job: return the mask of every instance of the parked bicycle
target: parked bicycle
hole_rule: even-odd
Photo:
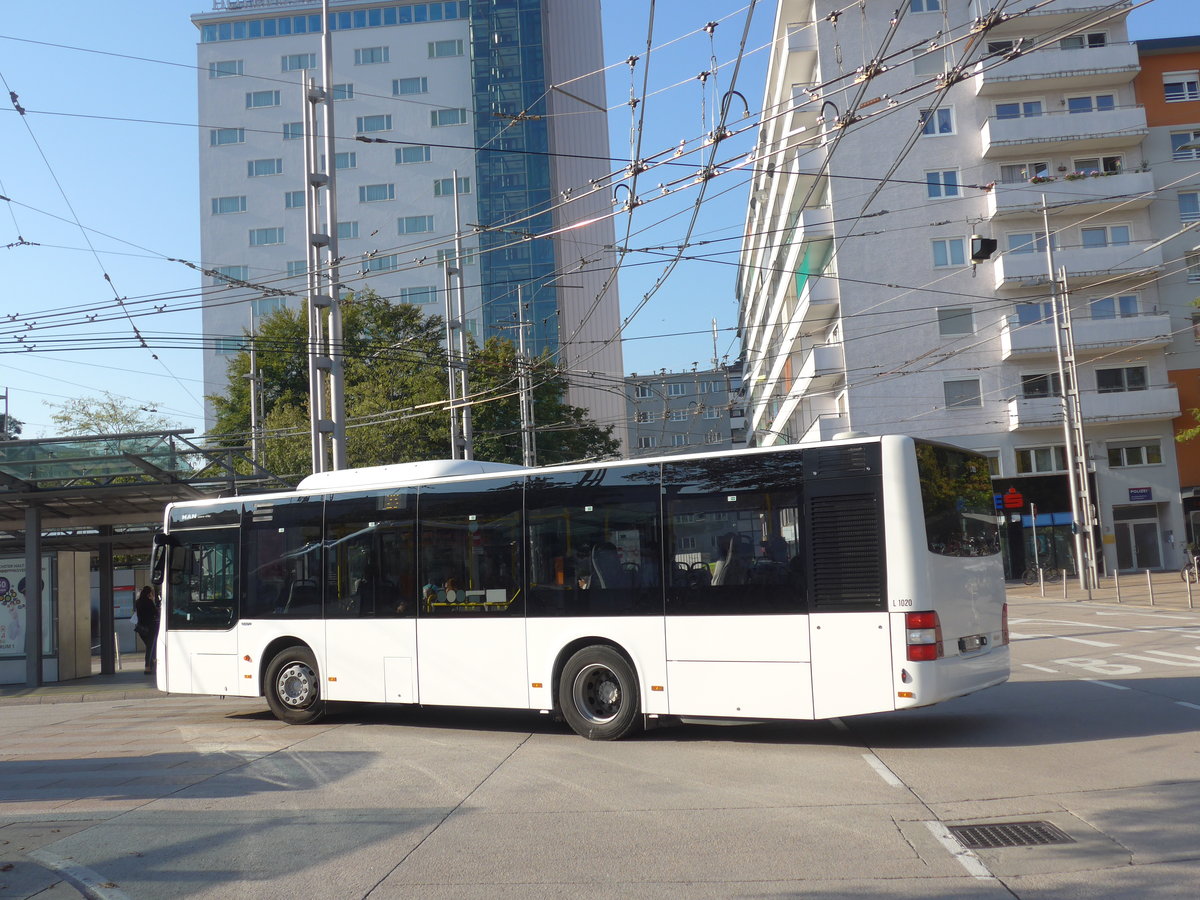
[[[1195,557],[1189,557],[1188,561],[1180,570],[1180,576],[1183,581],[1194,584],[1200,579],[1200,574],[1198,571]]]
[[[1042,580],[1047,583],[1053,583],[1058,581],[1062,578],[1062,573],[1060,569],[1042,564],[1028,566],[1023,573],[1023,581],[1025,585],[1033,585],[1039,583],[1039,569],[1042,574]]]

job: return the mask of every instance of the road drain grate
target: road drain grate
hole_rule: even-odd
[[[980,849],[1074,843],[1074,839],[1050,823],[1043,821],[1027,821],[972,825],[949,826],[949,830],[962,845],[970,849]]]

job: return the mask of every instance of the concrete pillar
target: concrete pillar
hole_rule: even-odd
[[[26,687],[36,687],[42,684],[42,605],[41,510],[32,504],[26,511],[25,520],[25,581],[26,619],[25,623]]]
[[[116,670],[113,553],[111,538],[113,531],[112,526],[100,526],[98,530],[101,538],[98,551],[99,610],[100,620],[99,636],[101,653],[101,674],[115,674]]]

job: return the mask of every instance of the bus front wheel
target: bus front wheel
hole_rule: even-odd
[[[639,723],[640,704],[637,677],[630,662],[611,646],[597,645],[583,648],[572,655],[565,665],[559,681],[558,696],[561,713],[568,724],[576,733],[590,740],[617,740],[631,733]]]
[[[268,704],[277,718],[290,724],[307,724],[317,720],[325,713],[325,702],[321,695],[317,664],[314,655],[306,646],[292,646],[278,653],[266,669],[265,693]]]

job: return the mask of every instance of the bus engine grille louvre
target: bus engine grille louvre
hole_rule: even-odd
[[[964,847],[975,850],[981,849],[1075,843],[1074,839],[1052,824],[1044,821],[1026,821],[972,825],[949,826],[949,830]]]
[[[812,554],[814,602],[816,606],[834,606],[853,603],[878,602],[881,596],[881,539],[876,501],[873,494],[813,497],[809,511]]]
[[[809,465],[822,475],[840,475],[867,474],[871,472],[865,447],[859,446],[841,447],[820,448],[810,451]]]

